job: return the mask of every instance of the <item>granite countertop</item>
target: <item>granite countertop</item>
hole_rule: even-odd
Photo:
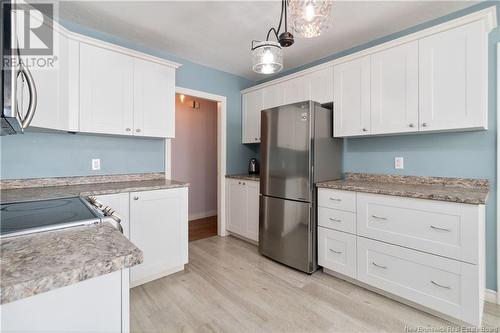
[[[106,222],[102,224],[64,229],[9,238],[0,240],[1,260],[1,278],[0,282],[1,294],[1,304],[10,302],[72,284],[78,282],[139,264],[143,261],[143,253],[119,232]]]
[[[452,202],[470,204],[485,204],[489,193],[489,185],[488,180],[480,179],[449,178],[441,177],[430,177],[386,175],[351,173],[346,173],[345,179],[316,183],[317,188],[327,188],[350,191],[379,194],[433,200]]]
[[[226,175],[226,178],[237,179],[245,180],[250,181],[260,181],[260,175],[256,174],[234,174],[232,175]]]
[[[166,179],[162,173],[156,174],[124,175],[102,176],[76,177],[46,178],[40,179],[14,180],[4,180],[1,182],[2,188],[0,191],[0,203],[41,200],[77,196],[82,196],[99,195],[120,193],[185,187],[189,186],[189,183]]]

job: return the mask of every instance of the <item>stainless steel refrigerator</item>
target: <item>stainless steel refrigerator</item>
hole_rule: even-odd
[[[331,109],[325,108],[316,102],[306,101],[261,111],[261,162],[259,216],[259,251],[263,255],[304,272],[311,273],[317,269],[317,239],[316,202],[317,192],[315,186],[316,182],[341,178],[343,139],[333,139],[333,117]]]

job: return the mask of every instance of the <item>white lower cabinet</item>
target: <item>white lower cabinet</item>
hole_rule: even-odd
[[[226,181],[226,193],[227,197],[226,204],[226,208],[227,224],[226,229],[230,232],[243,237],[254,241],[258,241],[259,233],[259,195],[260,191],[259,182],[253,181],[234,179],[227,178]]]
[[[5,304],[0,305],[1,319],[1,332],[125,332],[129,330],[122,330],[122,271],[115,272],[90,279],[67,286]]]
[[[393,245],[357,236],[357,279],[365,283],[448,315],[479,326],[482,312],[483,301],[480,296],[480,275],[478,266]]]
[[[420,306],[474,325],[480,325],[482,316],[485,284],[484,250],[484,205],[474,205],[335,190],[320,188],[318,192],[318,264],[331,271],[338,273]]]
[[[130,239],[137,247],[143,251],[144,259],[143,263],[131,268],[130,285],[134,287],[184,269],[184,265],[188,262],[188,188],[177,188],[130,193]]]
[[[356,236],[348,233],[328,229],[323,227],[318,227],[318,264],[324,267],[348,276],[352,278],[356,278]]]

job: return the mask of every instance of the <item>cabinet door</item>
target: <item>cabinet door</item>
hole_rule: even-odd
[[[284,93],[285,99],[283,104],[290,104],[309,100],[310,91],[309,86],[309,81],[307,76],[300,76],[283,82]]]
[[[285,88],[284,83],[274,84],[263,88],[263,109],[266,109],[283,105],[285,104]]]
[[[308,77],[310,88],[310,95],[309,99],[313,101],[321,103],[321,104],[331,102],[333,101],[333,67],[329,67],[312,73],[307,75]]]
[[[133,58],[122,54],[86,44],[81,42],[80,47],[80,131],[87,132],[109,134],[132,134],[133,116]]]
[[[370,57],[367,56],[334,66],[334,137],[355,136],[370,134]]]
[[[136,286],[164,276],[183,269],[183,265],[187,263],[188,243],[188,189],[184,188],[170,189],[130,193],[130,239],[137,247],[143,251],[144,262],[131,268],[131,287]]]
[[[122,332],[122,279],[121,270],[110,273],[76,283],[9,303],[1,305],[2,332]]]
[[[418,130],[418,41],[405,44],[374,54],[371,59],[371,133],[374,134],[413,132]]]
[[[263,108],[263,98],[262,91],[261,89],[249,92],[242,95],[242,119],[243,123],[242,128],[242,143],[256,143],[260,142],[260,115]]]
[[[33,127],[66,131],[79,131],[78,116],[78,89],[79,51],[79,42],[71,40],[54,30],[54,38],[56,38],[54,45],[54,54],[57,58],[52,68],[43,68],[31,67],[30,71],[33,77],[37,91],[37,105],[35,115],[29,127]],[[23,105],[28,106],[28,99],[25,98]],[[23,97],[28,97],[26,93]]]
[[[241,180],[231,179],[226,180],[227,191],[226,189],[227,197],[227,230],[242,236],[246,234],[247,226],[247,214],[246,189]]]
[[[175,138],[175,69],[169,67],[139,59],[134,59],[134,115],[133,119],[134,127],[134,135],[154,137],[162,137]]]
[[[441,130],[465,128],[487,128],[487,37],[483,20],[473,23],[424,38],[419,41],[419,94],[420,131]]]
[[[259,193],[260,195],[259,186],[259,182],[255,181],[244,181],[245,185],[247,194],[246,205],[247,203],[247,232],[246,237],[254,241],[258,241],[259,235]]]

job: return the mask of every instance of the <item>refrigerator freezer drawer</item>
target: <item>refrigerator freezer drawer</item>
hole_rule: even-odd
[[[315,228],[311,225],[313,220],[311,216],[312,210],[310,203],[282,199],[260,195],[259,220],[259,247],[260,253],[277,261],[302,271],[310,273],[317,269],[316,257],[315,234]]]

